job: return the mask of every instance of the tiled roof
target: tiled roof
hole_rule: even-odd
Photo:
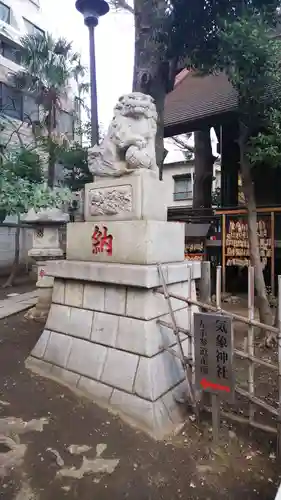
[[[186,123],[187,124],[235,110],[237,106],[237,94],[224,74],[203,76],[195,76],[194,73],[184,69],[176,78],[174,90],[166,96],[164,122],[166,128]]]

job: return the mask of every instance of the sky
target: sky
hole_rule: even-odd
[[[113,108],[121,95],[131,91],[132,83],[134,48],[133,16],[128,13],[119,13],[111,12],[100,19],[99,24],[95,29],[97,86],[99,122],[106,130],[112,117]],[[73,42],[74,49],[81,53],[83,64],[89,67],[89,52],[88,29],[84,24],[83,16],[75,9],[75,0],[41,0],[41,4],[45,27],[56,36],[62,36]]]
[[[97,87],[99,123],[102,129],[106,131],[111,120],[114,107],[120,96],[132,90],[132,85],[134,50],[134,31],[132,14],[124,12],[115,13],[112,9],[108,14],[101,18],[95,30]],[[83,16],[75,9],[75,0],[41,0],[41,7],[44,18],[45,28],[56,36],[62,36],[73,42],[74,49],[81,53],[82,61],[85,66],[89,66],[89,52],[88,29],[84,24]],[[165,141],[165,146],[170,152],[168,161],[182,161],[182,155],[174,143]],[[211,134],[213,153],[216,154],[216,138],[213,130]],[[193,137],[189,143],[193,145]]]

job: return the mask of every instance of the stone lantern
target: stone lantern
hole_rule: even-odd
[[[60,233],[59,228],[69,221],[69,215],[56,208],[42,209],[36,213],[34,209],[29,210],[28,214],[24,218],[24,223],[30,223],[33,227],[32,247],[27,254],[37,262],[37,281],[36,285],[38,289],[38,302],[36,306],[27,313],[29,318],[45,320],[49,310],[53,286],[53,278],[46,274],[46,266],[48,261],[55,259],[63,259],[64,253],[61,243]]]

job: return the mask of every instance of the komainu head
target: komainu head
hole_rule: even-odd
[[[155,105],[154,100],[150,95],[143,94],[138,92],[127,94],[120,97],[119,100],[114,109],[114,115],[116,116],[120,115],[129,117],[134,118],[137,120],[143,117],[157,121],[157,114]]]

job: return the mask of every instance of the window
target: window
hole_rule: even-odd
[[[8,42],[1,41],[0,44],[0,52],[2,56],[18,64],[20,64],[21,57],[20,53],[20,49],[13,46],[13,45],[6,43]]]
[[[0,83],[0,111],[4,114],[13,118],[29,123],[34,122],[39,120],[39,107],[34,96],[30,95],[25,95],[21,92],[2,83]]]
[[[0,20],[8,24],[10,24],[10,8],[4,4],[5,3],[0,2]]]
[[[6,115],[17,119],[22,120],[23,112],[23,99],[21,93],[15,89],[9,87],[1,82],[0,87],[0,110]]]
[[[24,18],[24,21],[26,29],[28,34],[33,35],[39,35],[44,36],[45,32],[41,29],[35,25],[31,22]]]
[[[189,174],[186,174],[182,175],[174,176],[174,200],[177,201],[191,199],[192,197],[192,182],[191,175]]]

